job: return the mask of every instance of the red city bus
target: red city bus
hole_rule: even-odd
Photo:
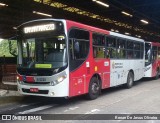
[[[124,84],[129,88],[133,86],[133,81],[136,81],[144,77],[145,62],[144,51],[144,40],[120,34],[85,25],[83,24],[67,20],[57,19],[42,19],[40,20],[36,20],[25,23],[19,26],[17,31],[18,53],[18,62],[17,69],[18,75],[17,79],[18,83],[18,90],[21,94],[28,95],[32,95],[54,97],[71,97],[81,95],[86,93],[89,99],[93,99],[97,98],[101,90],[107,88]]]
[[[160,74],[160,43],[150,42],[146,42],[145,45],[145,77],[155,77],[153,78],[158,79]]]

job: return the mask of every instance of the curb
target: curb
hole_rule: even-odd
[[[1,97],[7,94],[8,92],[8,90],[0,90],[0,95]]]
[[[0,97],[0,106],[7,105],[8,104],[15,103],[19,102],[23,100],[23,97],[21,96],[3,96],[5,97]]]
[[[5,90],[0,89],[0,106],[5,105],[11,103],[15,103],[23,100],[23,96],[19,94],[18,93],[17,91]]]

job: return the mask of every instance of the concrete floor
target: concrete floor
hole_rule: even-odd
[[[25,115],[30,114],[38,115],[39,114],[70,114],[68,115],[58,115],[61,117],[58,119],[64,118],[64,120],[50,120],[46,121],[46,123],[51,122],[51,123],[64,122],[70,123],[71,122],[97,122],[105,122],[109,123],[120,122],[131,122],[135,123],[139,122],[146,123],[159,123],[160,121],[160,120],[155,120],[154,117],[160,118],[160,79],[158,80],[146,79],[134,83],[134,86],[130,89],[125,89],[123,86],[119,87],[107,89],[102,91],[102,93],[99,97],[98,99],[89,101],[84,98],[84,96],[77,97],[65,100],[66,99],[40,97],[36,97],[30,96],[31,97],[18,96],[18,97],[17,101],[11,102],[4,105],[4,104],[0,106],[0,114],[15,114],[13,115],[21,114]],[[133,116],[131,114],[141,117],[139,114],[146,114],[142,116],[143,118],[144,116],[153,117],[149,120],[124,120],[124,117],[120,117],[122,115],[123,116]],[[51,115],[50,119],[52,119],[56,116],[55,115]],[[116,115],[117,116],[121,118],[119,119],[115,119]],[[17,98],[16,96],[13,96],[13,98]],[[105,115],[107,114],[114,114],[112,115]],[[15,123],[18,121],[11,121]],[[102,120],[99,120],[101,116]],[[37,123],[40,123],[40,121],[37,121]],[[98,115],[100,114],[105,114],[103,115]],[[65,120],[68,118],[70,120]],[[128,115],[123,115],[123,114],[127,114]],[[6,122],[10,122],[10,121],[6,121]],[[148,115],[151,114],[153,115]],[[28,122],[30,121],[25,121]]]

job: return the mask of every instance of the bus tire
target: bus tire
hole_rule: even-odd
[[[128,88],[128,89],[132,87],[133,85],[134,77],[132,72],[129,72],[128,75],[127,79],[126,88]]]
[[[101,88],[100,85],[100,81],[97,79],[99,78],[93,77],[92,78],[89,85],[89,90],[87,95],[87,99],[92,100],[96,99],[99,95],[100,93]]]
[[[155,80],[159,79],[159,69],[157,69],[156,74],[156,76],[154,78]]]

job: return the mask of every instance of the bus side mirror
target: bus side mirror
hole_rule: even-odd
[[[11,37],[13,38],[8,39],[9,49],[9,53],[15,57],[17,57],[17,53],[18,55],[17,50],[17,41],[16,37]]]

